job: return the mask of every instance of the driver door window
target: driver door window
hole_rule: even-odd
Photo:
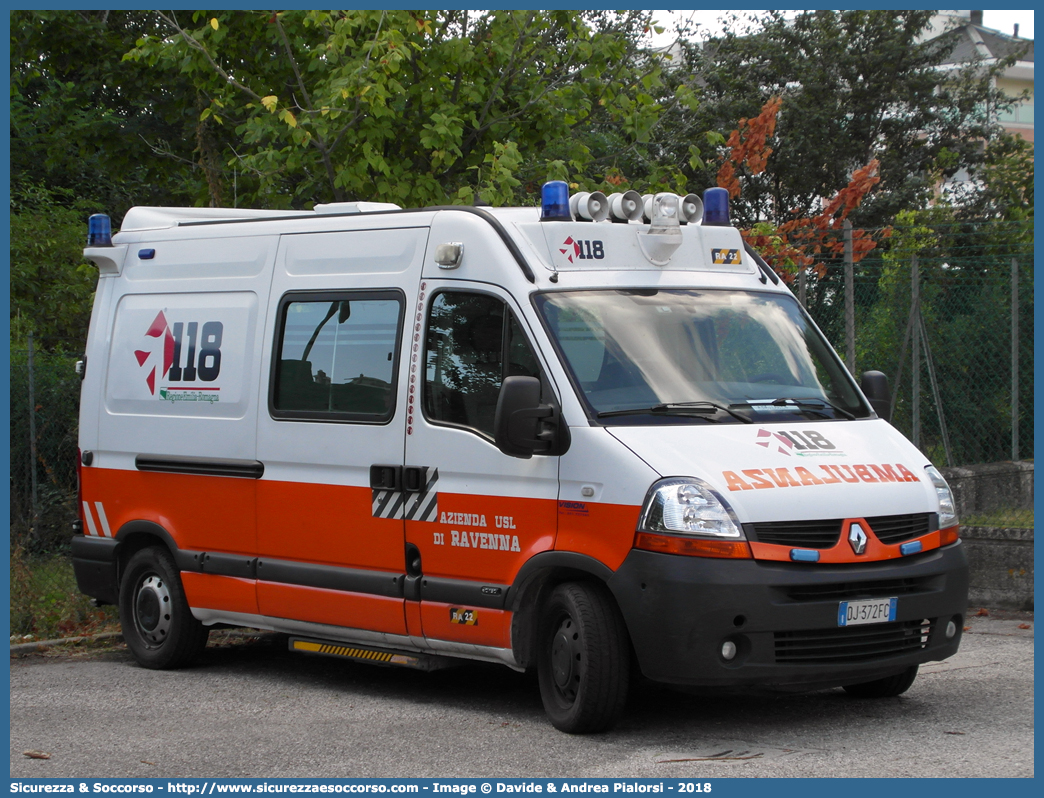
[[[492,439],[495,410],[501,384],[506,376],[540,376],[537,360],[513,314],[500,299],[486,294],[445,291],[434,296],[429,312],[425,353],[424,408],[427,418],[433,422],[469,428]]]

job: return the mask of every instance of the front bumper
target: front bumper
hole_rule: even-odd
[[[822,565],[700,558],[633,550],[608,583],[623,613],[643,674],[656,681],[694,686],[826,687],[863,682],[897,673],[912,665],[945,659],[958,650],[967,603],[968,567],[963,545],[959,543],[899,560],[851,565]],[[838,604],[842,600],[898,597],[895,622],[838,628]],[[735,642],[738,654],[729,662],[722,659],[721,648],[726,639]],[[957,632],[948,639],[945,633],[952,620]]]

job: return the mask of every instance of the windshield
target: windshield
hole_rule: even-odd
[[[537,304],[552,337],[593,417],[606,424],[705,423],[742,423],[867,417],[871,411],[863,402],[846,370],[791,295],[730,290],[671,290],[641,289],[544,293],[537,296]]]

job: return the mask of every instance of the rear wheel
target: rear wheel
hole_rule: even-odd
[[[124,639],[137,662],[145,667],[155,669],[171,669],[181,667],[192,661],[205,648],[209,630],[191,615],[177,569],[170,553],[160,547],[149,547],[137,552],[130,558],[121,581],[119,610]]]
[[[567,733],[585,733],[606,730],[619,718],[625,706],[629,681],[630,651],[626,629],[613,600],[602,586],[585,583],[566,583],[554,588],[544,605],[538,643],[538,676],[542,700],[549,719],[556,728]]]
[[[846,685],[842,688],[849,694],[858,698],[878,698],[895,697],[907,691],[912,685],[918,673],[919,665],[913,665],[900,673],[880,679],[858,684]]]

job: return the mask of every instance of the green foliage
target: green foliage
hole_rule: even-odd
[[[86,233],[86,221],[91,211],[87,202],[70,198],[71,191],[49,190],[40,186],[22,184],[13,186],[11,197],[10,290],[11,312],[11,339],[13,348],[24,349],[30,331],[34,336],[34,345],[39,349],[57,351],[80,351],[85,341],[98,270],[83,258]]]
[[[497,11],[304,11],[258,12],[225,11],[190,14],[156,13],[159,32],[141,37],[127,59],[167,72],[176,71],[206,100],[199,119],[221,125],[227,138],[218,179],[226,186],[236,169],[240,204],[264,207],[303,207],[319,201],[376,200],[416,206],[466,201],[513,202],[527,200],[551,171],[563,167],[571,182],[600,188],[609,170],[647,142],[662,110],[655,96],[661,84],[659,62],[637,58],[648,15],[640,12]],[[656,171],[657,179],[675,176],[678,170]]]
[[[990,462],[1011,458],[1011,260],[1019,262],[1019,372],[1020,410],[1019,431],[1024,451],[1032,451],[1033,410],[1033,272],[1032,223],[1021,221],[960,220],[952,207],[938,206],[925,211],[900,213],[887,249],[874,270],[874,288],[857,312],[857,361],[860,370],[880,369],[902,384],[893,421],[909,435],[911,428],[911,345],[907,342],[905,359],[902,354],[910,312],[913,256],[917,256],[921,312],[933,357],[955,464]],[[946,464],[935,401],[926,369],[921,376],[923,434],[922,449],[937,463]],[[903,372],[898,374],[899,362],[904,361]]]
[[[77,416],[81,382],[74,368],[75,356],[36,351],[31,371],[25,350],[12,350],[10,382],[10,537],[30,553],[52,552],[68,545],[72,525],[77,517]],[[34,502],[32,484],[34,474],[36,479],[36,497]],[[31,430],[35,431],[35,444],[30,434]],[[33,405],[29,404],[31,388]],[[30,424],[30,409],[34,415]]]
[[[94,211],[108,212],[116,223],[132,204],[193,204],[207,200],[207,187],[193,151],[213,149],[206,125],[199,124],[191,110],[198,103],[194,89],[175,75],[121,59],[140,37],[157,33],[156,19],[144,11],[12,11],[11,16],[11,177],[17,182],[67,191],[70,196],[90,201]]]
[[[116,608],[111,606],[97,608],[92,606],[89,597],[79,592],[70,560],[64,556],[29,557],[23,550],[17,548],[11,554],[10,615],[11,643],[26,642],[21,636],[39,640],[91,634],[115,628],[118,621]]]
[[[691,141],[707,129],[730,130],[739,119],[755,117],[769,96],[784,98],[768,168],[745,184],[743,196],[734,206],[733,216],[744,228],[759,220],[786,221],[796,209],[798,216],[813,216],[822,197],[831,197],[846,185],[853,171],[876,158],[880,161],[881,184],[853,216],[853,225],[872,228],[887,225],[900,210],[925,206],[939,180],[982,161],[981,141],[994,139],[1001,132],[986,110],[1011,104],[992,84],[993,76],[1006,65],[975,63],[943,72],[936,68],[947,60],[952,43],[948,38],[920,41],[932,11],[806,11],[787,21],[782,12],[770,12],[746,26],[735,18],[723,37],[685,50],[685,72],[699,75],[699,106],[681,124]],[[693,173],[694,182],[713,186],[716,163]],[[675,148],[674,156],[680,163],[688,160],[688,153]]]
[[[1005,134],[989,142],[984,150],[982,162],[971,172],[972,179],[964,190],[956,192],[950,199],[957,216],[964,219],[985,218],[998,218],[1011,221],[1032,221],[1034,214],[1034,151],[1032,145],[1019,136]],[[1032,246],[1032,224],[1020,226],[1031,236],[1026,242]]]

